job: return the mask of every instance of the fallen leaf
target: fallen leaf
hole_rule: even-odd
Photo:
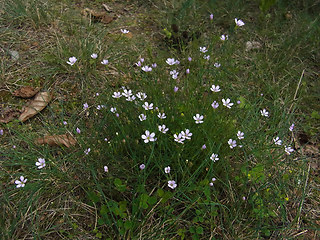
[[[67,147],[68,149],[70,146],[74,146],[77,142],[75,138],[68,134],[65,134],[61,135],[55,135],[45,136],[41,138],[39,138],[35,140],[35,144],[41,145],[46,144],[50,145],[51,146],[61,146],[63,145]]]
[[[7,123],[18,117],[20,115],[20,111],[15,109],[9,109],[5,110],[2,114],[1,112],[0,120],[0,123]]]
[[[246,51],[249,51],[255,49],[260,49],[262,46],[260,42],[254,41],[247,41],[246,44]]]
[[[92,10],[88,8],[86,8],[82,11],[83,15],[88,16],[90,17],[92,21],[98,22],[99,21],[103,23],[107,24],[111,23],[114,19],[114,16],[110,15],[108,15],[105,11],[101,12],[99,12]]]
[[[19,53],[17,51],[13,50],[10,50],[8,51],[11,56],[11,58],[13,61],[17,61],[19,58]]]
[[[52,94],[48,92],[39,92],[35,97],[28,105],[24,107],[23,111],[19,118],[19,120],[23,122],[32,117],[38,113],[46,107],[51,100],[52,98]]]
[[[14,96],[17,97],[26,98],[30,98],[34,96],[35,94],[39,92],[40,88],[34,88],[29,86],[26,86],[22,87],[14,92],[13,93]]]

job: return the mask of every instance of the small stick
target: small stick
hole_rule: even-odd
[[[305,71],[305,68],[302,72],[301,77],[300,75],[300,79],[297,86],[294,96],[293,101],[289,109],[288,113],[290,113],[293,106],[294,102],[296,99],[297,94],[300,87],[301,82]]]

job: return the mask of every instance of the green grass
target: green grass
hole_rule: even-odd
[[[319,75],[319,18],[315,9],[319,9],[319,2],[299,1],[279,1],[260,12],[259,1],[137,1],[133,4],[120,1],[106,3],[119,18],[107,25],[92,22],[80,13],[85,7],[102,10],[101,1],[28,1],[3,1],[0,30],[1,63],[0,102],[1,112],[6,108],[21,108],[27,101],[15,98],[10,94],[21,86],[28,85],[53,92],[54,99],[43,111],[23,124],[16,120],[0,126],[4,133],[0,138],[0,204],[1,208],[0,221],[1,239],[296,239],[315,239],[318,234],[316,220],[319,216],[319,178],[315,169],[310,167],[318,155],[315,150],[313,158],[305,152],[306,147],[319,148]],[[34,140],[45,135],[55,135],[69,133],[77,139],[77,145],[69,148],[36,145]],[[123,92],[122,87],[147,94],[146,100],[126,101],[125,96],[118,99],[112,98],[113,92]],[[174,141],[174,135],[189,128],[193,135],[181,145]],[[145,65],[158,64],[151,72],[144,72],[134,64],[142,57]],[[153,131],[158,139],[154,142],[144,143],[141,136],[146,130]],[[262,48],[246,51],[246,41],[259,41]],[[16,188],[15,182],[21,175],[28,179],[24,188]],[[38,158],[46,159],[46,166],[38,170],[35,164]],[[192,117],[198,113],[204,116],[204,122],[197,125]],[[19,51],[20,58],[13,62],[8,50]],[[229,97],[234,104],[230,109],[224,106],[221,100]],[[181,64],[170,66],[166,63],[167,58],[177,58]],[[241,18],[246,24],[241,27],[235,27],[234,18]],[[154,104],[153,110],[144,110],[142,104],[146,101]],[[79,59],[72,67],[66,63],[72,55]],[[284,146],[292,146],[295,150],[290,156],[284,152]],[[158,127],[164,123],[169,129],[166,134],[159,132]],[[179,72],[178,78],[173,80],[168,72],[175,69]],[[212,84],[220,86],[221,91],[216,93],[209,90]],[[228,139],[236,140],[239,146],[230,149]],[[175,180],[177,186],[174,190],[168,187],[168,180]],[[281,146],[275,145],[272,139],[278,136],[283,142]],[[213,162],[209,157],[214,153],[219,155],[219,161]],[[261,117],[261,109],[268,109],[269,117]],[[238,140],[237,131],[244,131],[244,139]],[[156,116],[163,111],[168,118],[162,120]],[[228,34],[228,41],[220,41],[221,34]],[[130,30],[130,36],[119,32],[124,28]],[[205,45],[209,51],[204,54],[198,50]],[[220,105],[216,110],[210,106],[216,100]],[[141,113],[148,117],[145,121],[138,120]],[[295,122],[295,131],[289,132],[289,126]],[[109,64],[105,66],[99,62],[108,58]],[[163,169],[171,166],[171,172],[167,175]],[[97,60],[90,57],[91,53],[98,53]],[[116,106],[118,116],[109,110]],[[219,69],[213,65],[217,62],[222,65]],[[209,53],[210,61],[202,58]],[[108,166],[109,171],[104,173],[104,166]],[[82,108],[85,103],[89,105],[88,109]],[[214,20],[208,19],[213,12]],[[217,180],[210,186],[213,177]],[[145,163],[145,169],[138,168]],[[307,142],[300,138],[306,136]]]

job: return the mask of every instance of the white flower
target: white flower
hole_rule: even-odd
[[[142,114],[139,115],[139,120],[142,121],[146,120],[146,115]]]
[[[175,70],[171,70],[173,71],[170,71],[170,75],[174,75],[180,73]]]
[[[269,117],[269,112],[265,109],[261,110],[260,111],[261,115],[265,117]]]
[[[155,64],[154,62],[151,66],[153,67],[151,68],[156,68],[157,66],[156,62]]]
[[[145,169],[145,164],[142,164],[138,167],[142,170]]]
[[[177,74],[173,74],[172,77],[173,79],[177,79],[178,77],[178,72]]]
[[[174,141],[178,142],[179,143],[183,144],[183,142],[185,139],[180,132],[177,136],[177,134],[174,134]]]
[[[240,131],[238,131],[237,134],[237,136],[239,140],[244,139],[244,133]]]
[[[235,22],[237,26],[241,27],[242,26],[246,24],[241,20],[236,18],[235,18]]]
[[[167,126],[163,125],[158,125],[158,127],[159,131],[165,134],[169,129],[165,127]]]
[[[228,40],[228,35],[221,35],[220,39],[223,41]]]
[[[219,160],[218,154],[213,153],[210,158],[213,162],[215,162]]]
[[[176,64],[176,60],[173,58],[168,58],[166,61],[166,62],[168,65],[172,65]]]
[[[160,113],[156,116],[158,116],[158,118],[163,119],[167,118],[166,117],[165,113]]]
[[[277,145],[282,145],[282,140],[279,139],[279,137],[277,137],[273,139],[274,143]]]
[[[16,188],[17,186],[17,188],[24,187],[26,182],[27,182],[27,178],[26,180],[23,176],[20,176],[20,180],[15,180],[15,184],[17,184]]]
[[[147,97],[146,93],[140,92],[139,91],[136,95],[140,100],[144,100],[146,97],[147,99]]]
[[[294,123],[289,127],[289,131],[291,131],[292,132],[294,128],[295,124]]]
[[[171,166],[168,166],[164,168],[165,173],[168,173],[166,174],[170,173],[171,168],[169,167]]]
[[[206,49],[206,47],[200,47],[200,52],[205,53],[209,50]]]
[[[106,59],[103,59],[101,62],[101,64],[106,65],[110,62]]]
[[[204,116],[199,114],[195,114],[197,115],[193,116],[193,120],[194,119],[196,124],[200,124],[204,122],[203,121]]]
[[[180,63],[180,61],[179,60],[175,60],[174,64],[179,65]]]
[[[114,109],[113,107],[109,110],[113,113],[115,113],[117,111],[115,107]]]
[[[228,97],[225,101],[225,99],[222,99],[222,101],[223,105],[230,109],[234,104],[235,103],[231,103],[231,101]]]
[[[122,91],[125,91],[121,94],[127,98],[131,96],[132,94],[133,96],[132,91],[133,90],[129,90],[125,89]]]
[[[152,71],[152,68],[148,66],[144,66],[143,68],[142,66],[142,70],[146,72],[148,72]]]
[[[221,64],[217,62],[215,64],[214,62],[214,67],[218,68],[221,67]]]
[[[170,189],[175,189],[177,186],[176,182],[173,180],[169,180],[168,183],[168,187],[172,188]]]
[[[89,107],[87,103],[86,103],[84,104],[83,105],[83,109],[85,110],[89,108],[87,107]]]
[[[184,130],[186,131],[181,131],[181,134],[184,139],[186,139],[190,140],[192,135],[192,134],[189,129]]]
[[[92,55],[91,53],[91,58],[95,59],[99,56],[95,53],[93,53]]]
[[[293,150],[291,146],[285,146],[285,151],[289,156],[293,151],[294,153],[294,148]]]
[[[109,171],[108,166],[104,166],[104,172],[108,172]]]
[[[228,142],[229,145],[231,149],[236,147],[237,146],[236,141],[236,140],[229,139]]]
[[[120,31],[124,34],[130,33],[129,32],[129,30],[124,29],[120,29]]]
[[[86,149],[84,152],[87,156],[91,150],[90,148]]]
[[[38,161],[34,164],[39,167],[37,168],[39,169],[44,168],[46,166],[45,161],[45,159],[43,158],[38,158]]]
[[[211,59],[210,58],[210,55],[204,55],[203,58],[207,60]]]
[[[126,101],[130,101],[130,102],[135,100],[137,98],[133,95],[128,97],[127,96]]]
[[[141,136],[145,143],[148,143],[149,141],[152,142],[156,141],[155,134],[156,133],[149,133],[151,132],[147,130],[146,129],[145,134],[141,135]]]
[[[147,102],[145,102],[142,106],[145,110],[149,110],[153,109],[153,103],[150,103],[150,104]]]
[[[68,62],[67,60],[67,62],[68,64],[72,66],[73,65],[74,65],[77,60],[77,58],[75,57],[70,57]]]
[[[95,108],[98,110],[102,109],[101,108],[101,105],[99,105]]]
[[[121,92],[114,92],[112,96],[114,98],[120,98],[122,96]]]
[[[218,84],[217,86],[213,85],[212,85],[210,89],[212,92],[220,92],[221,90]]]
[[[219,103],[215,101],[210,105],[215,109],[219,107]]]

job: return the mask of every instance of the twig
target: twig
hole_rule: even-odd
[[[296,99],[297,94],[300,87],[301,82],[305,71],[305,69],[303,70],[298,83],[294,96],[293,101],[289,109],[288,113],[290,113],[293,106],[294,102]]]

